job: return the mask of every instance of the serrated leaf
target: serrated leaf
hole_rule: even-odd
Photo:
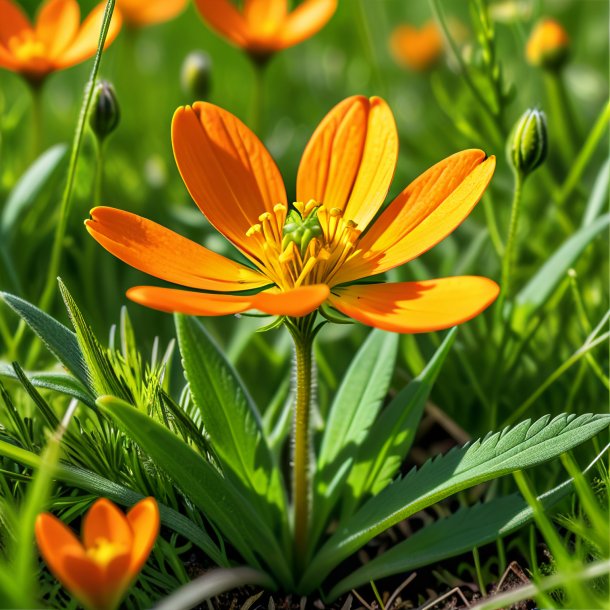
[[[400,574],[447,559],[492,542],[521,528],[533,519],[534,511],[519,493],[467,507],[462,507],[456,513],[433,522],[373,559],[335,585],[328,596],[328,600],[332,601],[343,593],[370,581],[396,574]],[[551,509],[570,493],[573,487],[573,478],[568,480],[539,496],[538,499],[547,511]],[[585,473],[594,467],[597,462],[606,455],[608,447],[605,447],[587,467]]]
[[[397,473],[411,446],[425,407],[426,401],[443,364],[454,342],[458,328],[453,328],[447,335],[424,370],[401,391],[381,413],[367,437],[367,442],[362,445],[356,462],[351,472],[344,490],[344,503],[342,519],[348,517],[359,502],[366,495],[375,495],[385,488]]]
[[[132,506],[142,499],[143,495],[91,471],[65,463],[59,462],[54,473],[57,479],[67,484],[100,496],[106,497],[119,504],[126,506]],[[160,518],[163,524],[182,535],[196,545],[218,565],[228,565],[227,561],[216,545],[203,529],[175,510],[159,503]],[[41,460],[40,456],[4,441],[0,440],[0,455],[32,468],[39,468]]]
[[[457,492],[517,470],[528,468],[549,460],[589,439],[609,425],[610,416],[586,414],[578,416],[562,414],[551,420],[548,415],[533,423],[528,421],[502,431],[488,434],[484,439],[451,451],[425,463],[420,469],[413,469],[403,478],[393,483],[363,505],[327,542],[316,556],[301,583],[301,588],[306,592],[319,585],[332,568],[378,534],[407,517]],[[531,428],[536,433],[528,434]]]
[[[167,429],[134,407],[115,397],[107,396],[98,399],[97,404],[101,411],[111,418],[149,455],[156,466],[165,472],[177,486],[218,528],[251,566],[256,567],[260,565],[257,555],[261,555],[284,586],[290,587],[293,581],[289,568],[290,563],[279,546],[275,536],[252,504],[236,488],[228,478],[224,478],[212,465]]]
[[[5,303],[21,317],[43,342],[49,350],[85,387],[92,391],[91,381],[86,362],[80,349],[75,333],[35,306],[20,298],[7,293],[0,293]]]
[[[48,193],[66,155],[67,149],[66,144],[57,144],[46,151],[27,169],[13,188],[4,206],[0,223],[0,231],[3,240],[9,241],[14,236],[17,223],[25,212],[36,203],[41,196]]]
[[[522,310],[521,315],[529,317],[544,305],[564,278],[568,270],[575,262],[581,253],[596,236],[610,225],[610,214],[605,214],[589,224],[581,228],[565,241],[562,245],[542,266],[517,295],[515,301],[515,306]]]
[[[175,318],[178,341],[186,377],[189,383],[193,401],[201,413],[202,420],[212,446],[222,465],[226,475],[239,482],[244,491],[264,515],[270,527],[284,523],[283,533],[285,540],[288,535],[287,523],[281,518],[286,512],[286,502],[279,469],[263,435],[261,419],[257,408],[241,381],[238,374],[200,322],[196,318],[177,314]]]

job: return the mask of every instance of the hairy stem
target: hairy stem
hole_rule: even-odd
[[[295,563],[297,570],[301,568],[307,552],[309,531],[310,473],[311,450],[310,441],[310,420],[312,397],[313,371],[312,348],[314,335],[313,324],[315,316],[308,317],[291,320],[288,324],[294,343],[295,350],[296,372],[295,376],[296,394],[294,421],[292,433],[293,451],[293,516]]]

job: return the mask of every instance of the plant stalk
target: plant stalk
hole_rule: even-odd
[[[310,472],[311,453],[310,438],[310,419],[312,398],[313,374],[312,346],[314,335],[312,328],[315,316],[308,316],[304,318],[290,320],[288,326],[294,342],[296,367],[295,374],[296,398],[295,404],[294,423],[292,432],[293,452],[293,516],[294,538],[295,564],[297,570],[301,569],[307,553],[309,532]]]
[[[523,173],[519,171],[515,171],[515,184],[513,198],[511,206],[511,215],[509,225],[509,229],[502,264],[501,287],[501,294],[498,303],[498,315],[502,316],[503,305],[507,297],[510,296],[511,287],[512,273],[516,256],[516,242],[522,195],[522,190],[524,179]]]
[[[576,145],[577,137],[575,127],[575,120],[571,108],[561,73],[557,71],[552,71],[545,74],[545,84],[549,106],[550,116],[555,118],[554,125],[558,140],[558,147],[566,167],[571,167],[576,153]]]
[[[252,90],[252,94],[249,121],[251,130],[260,137],[262,137],[262,112],[264,100],[264,78],[267,59],[253,57],[251,58],[254,74],[254,84]]]

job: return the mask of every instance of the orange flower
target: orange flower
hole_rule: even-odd
[[[104,1],[96,6],[81,24],[79,3],[75,0],[46,0],[39,10],[35,23],[31,24],[18,5],[9,0],[0,0],[0,66],[21,74],[32,83],[40,83],[48,74],[77,64],[92,56],[96,52],[105,6]],[[118,34],[121,24],[120,14],[115,13],[111,22],[106,41],[106,45],[110,44]]]
[[[228,0],[195,0],[195,5],[204,19],[216,32],[253,56],[263,59],[280,50],[297,44],[316,34],[331,18],[337,7],[337,0],[305,0],[293,11],[289,13],[287,0],[245,0],[242,13]]]
[[[102,498],[94,503],[84,518],[81,543],[67,526],[49,513],[40,514],[37,518],[35,531],[37,542],[43,557],[51,571],[66,588],[89,610],[112,610],[117,607],[129,587],[145,563],[157,537],[159,529],[159,513],[156,501],[149,497],[140,501],[125,515],[109,500]]]
[[[392,112],[382,99],[354,96],[338,104],[317,128],[304,152],[297,176],[297,202],[290,212],[283,180],[271,156],[253,133],[232,114],[207,102],[179,108],[173,118],[172,135],[175,159],[188,190],[208,220],[250,260],[251,267],[227,259],[155,223],[125,211],[104,207],[94,208],[86,225],[91,235],[112,254],[140,270],[164,280],[206,292],[146,286],[131,288],[126,295],[136,302],[163,311],[202,315],[226,315],[257,309],[269,314],[299,317],[329,306],[363,323],[396,332],[422,332],[446,328],[474,317],[495,300],[499,287],[491,280],[479,277],[456,277],[418,282],[386,283],[356,283],[413,260],[443,239],[463,221],[481,197],[494,172],[495,159],[478,150],[466,150],[444,159],[416,179],[374,220],[389,190],[398,157],[398,137]],[[247,294],[228,294],[248,290]]]
[[[125,21],[129,26],[137,28],[155,24],[171,20],[184,10],[188,0],[117,0],[117,4]]]
[[[526,56],[529,63],[535,66],[551,69],[555,69],[561,67],[567,59],[569,52],[569,38],[565,30],[560,23],[552,19],[547,18],[540,21],[533,30],[527,43],[526,50]]]
[[[433,67],[439,60],[443,53],[443,41],[440,31],[434,22],[430,21],[420,29],[407,25],[398,26],[394,31],[391,37],[391,48],[396,61],[414,71],[425,71]]]

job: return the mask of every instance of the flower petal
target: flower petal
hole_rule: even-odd
[[[278,46],[284,48],[295,45],[309,38],[319,31],[331,18],[335,12],[338,4],[337,0],[305,0],[293,11],[288,16],[283,25],[281,30],[278,34],[280,43]]]
[[[133,534],[130,526],[124,514],[116,505],[106,498],[99,498],[91,507],[85,516],[83,522],[83,526],[82,537],[85,548],[88,549],[96,546],[98,540],[101,539],[120,545],[124,545],[127,549],[131,548],[133,541]]]
[[[117,592],[108,581],[105,569],[86,555],[75,555],[68,553],[61,558],[62,566],[62,572],[55,574],[65,587],[90,610],[105,610],[114,607],[113,603],[117,596]]]
[[[271,315],[284,315],[294,317],[300,317],[312,312],[328,298],[329,290],[326,285],[308,285],[284,292],[280,292],[276,289],[248,296],[241,296],[218,294],[211,294],[148,286],[140,286],[132,288],[127,291],[128,298],[142,305],[158,310],[172,313],[177,312],[199,316],[217,316],[241,313],[251,309],[257,309]]]
[[[495,167],[495,157],[485,158],[485,152],[478,150],[466,150],[451,156],[430,168],[413,182],[389,205],[361,239],[358,246],[362,255],[348,260],[336,277],[337,283],[349,281],[383,272],[408,262],[434,246],[452,232],[468,215],[482,196],[493,174]]]
[[[198,102],[191,107],[181,107],[175,113],[172,125],[172,139],[175,157],[181,175],[192,197],[213,226],[250,257],[259,260],[263,258],[262,241],[246,237],[246,233],[252,225],[259,222],[258,217],[266,211],[274,214],[273,207],[279,203],[287,206],[286,193],[282,178],[274,161],[259,139],[238,119],[230,113],[212,104]],[[277,222],[283,227],[285,210]]]
[[[299,168],[297,180],[297,200],[305,202],[312,198],[330,208],[336,207],[344,211],[344,217],[357,223],[359,229],[363,230],[377,212],[388,192],[396,165],[398,150],[398,140],[395,122],[391,111],[383,99],[375,97],[368,99],[362,96],[353,96],[338,104],[323,120],[314,133],[305,150]]]
[[[0,0],[0,44],[9,49],[9,43],[10,39],[25,30],[32,30],[31,25],[25,14],[18,5],[10,0]]]
[[[35,534],[38,546],[42,555],[49,567],[57,576],[61,571],[61,559],[64,553],[69,551],[73,554],[85,554],[84,547],[74,534],[71,529],[58,519],[49,513],[42,513],[37,516],[35,524]]]
[[[248,28],[251,36],[255,38],[264,38],[273,35],[282,28],[288,12],[287,0],[245,0],[243,14],[248,24]]]
[[[174,18],[183,11],[187,4],[187,0],[117,0],[117,5],[125,21],[129,24],[136,27],[140,27],[168,21]]]
[[[110,252],[124,262],[142,271],[160,279],[193,288],[217,291],[237,291],[260,287],[270,284],[270,280],[261,274],[214,252],[156,223],[134,214],[109,207],[98,207],[91,210],[91,220],[85,221],[87,229],[94,239]]]
[[[160,518],[158,506],[154,498],[149,497],[142,500],[132,507],[127,514],[127,520],[131,527],[134,537],[131,556],[131,560],[129,568],[130,573],[133,577],[139,572],[146,561],[154,544],[159,532],[160,522]]]
[[[479,314],[495,300],[499,292],[499,286],[488,278],[472,276],[462,276],[415,282],[357,285],[334,289],[328,300],[334,308],[364,324],[392,332],[407,333],[429,332],[444,329],[469,320]]]
[[[249,38],[249,30],[247,22],[241,13],[233,6],[229,0],[195,0],[195,6],[203,18],[212,29],[235,44],[242,47],[246,46]]]
[[[80,28],[70,44],[55,59],[56,68],[66,68],[79,63],[93,56],[97,49],[106,3],[102,2],[95,7],[82,23]],[[105,49],[109,46],[119,33],[122,23],[122,18],[119,11],[114,11],[108,31],[105,44]]]
[[[47,0],[40,9],[35,24],[36,37],[45,44],[49,57],[54,58],[72,42],[78,30],[80,22],[80,9],[77,0]]]

